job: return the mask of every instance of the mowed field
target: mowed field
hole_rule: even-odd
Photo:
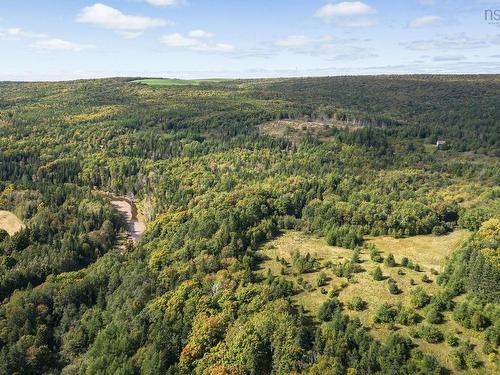
[[[289,264],[283,277],[294,282],[295,295],[291,298],[304,307],[311,316],[316,317],[321,304],[328,299],[331,291],[336,291],[339,299],[344,304],[344,313],[354,317],[358,317],[376,339],[383,341],[390,332],[388,325],[374,323],[374,314],[383,303],[409,305],[411,290],[420,285],[432,296],[443,289],[436,284],[436,275],[431,270],[441,270],[446,259],[469,237],[470,233],[464,230],[458,230],[446,236],[438,236],[430,235],[399,239],[388,237],[369,238],[367,241],[375,244],[384,258],[389,252],[394,255],[397,264],[394,268],[372,261],[367,249],[361,250],[360,263],[363,271],[355,274],[351,281],[336,276],[331,268],[326,266],[327,261],[335,264],[349,261],[353,254],[352,250],[331,246],[322,238],[312,237],[297,231],[287,231],[279,237],[263,246],[259,253],[263,260],[260,265],[260,273],[264,278],[269,268],[275,276],[281,275],[283,266],[276,258],[285,258]],[[469,340],[480,348],[482,337],[476,332],[464,328],[453,321],[450,313],[446,311],[444,323],[435,326],[445,334],[456,335],[461,341]],[[437,344],[430,344],[421,339],[412,339],[423,351],[434,354],[442,365],[453,370],[453,366],[448,357],[449,352],[453,349],[444,342]],[[321,267],[313,273],[297,274],[293,267],[292,253],[298,250],[303,255],[308,253],[320,261]],[[360,297],[368,304],[364,311],[350,311],[345,306],[355,297]],[[316,284],[319,272],[324,272],[328,278],[327,285],[323,287],[329,293],[324,295]],[[400,266],[402,257],[406,257],[421,267],[420,272]],[[396,295],[389,293],[387,278],[393,278],[402,292]],[[371,273],[379,265],[386,279],[375,282]],[[314,287],[310,290],[304,289],[298,282],[299,276]],[[396,324],[396,330],[403,335],[408,334],[409,327]],[[482,358],[486,367],[473,373],[491,373],[486,358]],[[425,319],[425,308],[417,311]],[[426,275],[431,282],[424,282],[421,278]],[[478,349],[478,354],[482,355]]]
[[[17,216],[12,213],[8,211],[4,211],[0,210],[0,228],[3,229],[8,232],[11,236],[21,230],[24,226],[22,222]]]

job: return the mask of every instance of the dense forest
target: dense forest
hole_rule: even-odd
[[[53,83],[0,83],[0,209],[14,213],[25,225],[12,236],[0,228],[0,374],[435,374],[466,371],[489,374],[500,369],[500,118],[500,76],[416,76],[397,76],[208,81],[194,85],[148,86],[124,78]],[[309,311],[292,299],[300,286],[279,275],[261,273],[260,247],[290,230],[322,238],[330,245],[350,249],[354,259],[333,270],[350,283],[359,266],[359,253],[369,253],[375,263],[383,260],[366,238],[385,236],[404,238],[420,235],[444,236],[459,229],[471,235],[453,254],[435,280],[442,292],[429,296],[421,286],[411,290],[411,305],[399,309],[387,305],[373,318],[391,331],[383,340],[372,335],[369,328],[346,310],[364,309],[360,299],[345,307],[332,293],[317,312]],[[117,249],[127,225],[104,193],[134,198],[148,226],[138,243],[128,243],[124,252]],[[448,316],[482,345],[443,335],[439,327],[441,316]],[[451,347],[451,368],[415,342],[420,338]],[[262,123],[301,121],[293,137],[275,135],[262,130]],[[322,266],[319,259],[294,253],[293,266],[301,274]],[[398,285],[389,279],[390,293],[399,294]],[[386,256],[384,266],[395,267],[395,259]],[[380,268],[372,278],[383,280]],[[426,323],[417,318],[425,309]],[[409,325],[410,334],[396,328]],[[439,139],[447,147],[435,147]]]

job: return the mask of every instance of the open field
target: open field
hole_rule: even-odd
[[[291,298],[303,307],[315,318],[322,303],[328,299],[328,295],[332,291],[336,291],[339,299],[344,305],[344,312],[351,316],[359,318],[375,338],[383,341],[390,331],[387,325],[374,323],[374,314],[383,303],[409,305],[411,290],[419,286],[423,286],[427,293],[433,295],[442,290],[435,282],[436,276],[432,274],[431,269],[440,270],[445,260],[469,235],[468,231],[458,230],[448,235],[440,237],[430,235],[399,239],[387,237],[370,238],[369,242],[375,244],[384,258],[390,251],[394,256],[398,265],[391,267],[373,261],[365,248],[360,255],[360,264],[363,271],[355,274],[352,280],[337,277],[326,262],[336,264],[351,260],[353,250],[330,246],[321,238],[311,237],[300,232],[288,231],[281,236],[263,246],[260,255],[264,259],[259,268],[263,277],[269,268],[275,276],[283,273],[282,264],[277,261],[277,257],[286,259],[289,264],[283,277],[294,282],[296,294]],[[452,319],[451,313],[446,312],[444,323],[437,326],[444,334],[454,334],[462,340],[469,340],[480,349],[481,335],[474,331],[465,329]],[[421,339],[412,339],[421,349],[436,356],[442,365],[449,369],[454,368],[447,355],[453,349],[445,343],[430,344]],[[291,254],[297,250],[304,256],[307,252],[320,261],[320,267],[314,272],[299,274],[295,271]],[[360,297],[368,304],[364,311],[350,311],[345,306],[355,297]],[[420,272],[400,266],[400,260],[405,256],[421,266]],[[324,294],[315,283],[320,272],[326,273],[328,281],[324,288],[328,294]],[[402,292],[396,295],[389,293],[387,278],[393,278]],[[370,273],[379,265],[386,280],[375,281]],[[298,284],[299,276],[313,287],[308,291]],[[402,334],[408,334],[409,327],[396,324],[396,329]],[[417,311],[421,316],[425,318],[425,308]],[[421,281],[425,274],[432,282]],[[484,357],[486,373],[489,365]]]
[[[396,239],[392,237],[379,237],[370,239],[370,242],[374,244],[384,253],[393,253],[397,259],[404,256],[413,259],[426,269],[434,269],[438,271],[442,270],[444,266],[446,258],[452,254],[454,250],[458,248],[461,244],[467,240],[470,234],[466,231],[462,230],[457,230],[445,236],[436,236],[432,235],[418,236],[400,239]]]
[[[11,236],[21,230],[24,226],[22,222],[17,216],[12,213],[8,211],[0,211],[0,228],[3,229],[8,232]]]
[[[265,134],[274,137],[284,137],[296,142],[308,134],[312,135],[321,139],[326,140],[329,138],[329,129],[334,128],[353,131],[362,127],[361,125],[356,125],[351,123],[331,120],[327,121],[309,121],[302,119],[296,120],[278,120],[264,123],[258,126],[261,134]]]
[[[130,82],[133,83],[142,84],[152,86],[197,86],[203,83],[215,83],[224,81],[224,79],[217,79],[197,80],[193,80],[171,79],[141,79],[139,80],[135,80]]]

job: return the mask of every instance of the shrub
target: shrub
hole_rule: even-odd
[[[419,337],[423,339],[429,343],[438,343],[443,341],[444,337],[442,332],[437,328],[434,326],[424,324],[420,326],[418,331]]]
[[[377,263],[381,263],[383,262],[383,258],[380,254],[378,250],[374,247],[373,246],[370,250],[370,259],[375,262]]]
[[[362,298],[358,296],[356,297],[355,297],[349,302],[347,306],[349,310],[361,311],[366,309],[367,307],[367,302],[363,300],[362,299]]]
[[[385,303],[380,306],[375,315],[374,320],[375,323],[394,323],[398,313],[397,309],[389,304]]]
[[[406,306],[400,309],[399,310],[399,311],[397,319],[398,323],[399,323],[406,326],[414,325],[418,323],[421,319],[420,315],[412,308]]]
[[[377,266],[372,273],[373,278],[375,281],[379,281],[383,280],[383,274],[381,268]]]
[[[340,311],[341,309],[341,302],[336,298],[331,298],[323,303],[320,308],[318,314],[318,318],[322,321],[331,321],[335,313]]]
[[[327,283],[327,275],[324,273],[326,272],[320,272],[317,277],[316,282],[316,283],[318,287],[322,287],[326,285]]]
[[[432,232],[435,235],[439,236],[443,235],[447,233],[447,228],[445,226],[441,225],[437,225],[433,227]]]
[[[392,253],[388,254],[384,261],[384,265],[388,267],[394,267],[396,266],[396,262],[394,257]]]
[[[435,324],[441,324],[443,321],[443,317],[442,313],[435,308],[436,307],[431,307],[427,312],[426,316],[426,320],[428,323]]]
[[[421,282],[428,283],[432,283],[432,280],[425,274],[424,274],[421,279],[423,281]]]
[[[481,366],[481,362],[476,352],[472,351],[465,356],[465,362],[468,369],[473,369],[477,368]]]
[[[356,264],[354,263],[359,263],[360,261],[360,253],[358,249],[356,249],[356,251],[355,249],[351,258],[351,263]]]
[[[473,347],[469,342],[465,342],[460,345],[460,347],[450,352],[449,357],[452,362],[457,369],[462,370],[473,369],[477,368],[481,366],[481,362],[479,359],[478,355],[474,352]]]
[[[454,367],[458,370],[463,370],[466,368],[465,359],[461,352],[457,349],[450,352],[448,356]]]
[[[405,267],[409,267],[408,266],[409,261],[407,257],[403,257],[401,261],[401,266]]]
[[[460,341],[457,336],[452,335],[448,335],[447,337],[446,335],[446,342],[449,346],[454,347],[458,346]]]
[[[431,300],[431,298],[425,291],[422,287],[418,287],[411,291],[410,300],[411,305],[416,308],[422,308],[429,304]]]
[[[391,294],[396,295],[400,293],[401,293],[401,291],[398,287],[395,281],[391,279],[389,279],[388,282],[388,289]]]
[[[489,326],[489,320],[480,312],[476,310],[473,314],[471,318],[471,328],[477,331],[482,331]]]
[[[299,274],[312,272],[316,270],[319,266],[319,261],[313,257],[308,253],[305,255],[300,255],[299,251],[295,251],[292,255],[293,259],[293,265]]]

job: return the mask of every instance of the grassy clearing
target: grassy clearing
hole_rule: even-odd
[[[425,268],[429,269],[442,270],[446,259],[464,242],[468,239],[470,233],[464,230],[457,230],[445,236],[436,236],[432,235],[409,237],[410,238],[397,239],[390,237],[383,237],[371,238],[369,242],[374,243],[383,253],[393,253],[397,260],[405,256],[416,261]]]
[[[0,228],[3,229],[8,232],[11,236],[20,231],[24,226],[23,222],[15,215],[12,213],[8,211],[0,211]]]
[[[222,79],[193,80],[171,79],[141,79],[137,80],[131,81],[131,83],[142,84],[150,86],[197,86],[203,83],[216,83],[226,81]]]
[[[362,126],[352,124],[345,122],[330,120],[326,122],[301,120],[277,120],[265,123],[264,123],[259,126],[259,131],[263,134],[278,138],[286,138],[292,141],[297,142],[308,134],[313,136],[322,140],[328,140],[332,138],[328,133],[331,128],[336,128],[351,131],[362,128]]]
[[[411,290],[421,285],[430,295],[438,293],[441,289],[436,283],[436,277],[430,269],[441,270],[446,258],[470,235],[467,231],[458,230],[446,236],[417,236],[412,238],[396,239],[386,237],[372,238],[368,241],[375,244],[384,258],[389,252],[393,254],[397,263],[394,268],[372,261],[367,250],[363,250],[360,255],[360,264],[363,271],[355,274],[351,281],[336,276],[331,268],[326,266],[327,261],[336,264],[352,259],[353,250],[330,246],[321,238],[310,237],[300,232],[288,231],[281,236],[263,246],[259,253],[263,260],[260,265],[260,274],[264,277],[269,268],[276,276],[284,273],[283,277],[294,282],[296,294],[291,298],[303,307],[315,318],[321,304],[328,299],[328,295],[332,291],[337,291],[338,297],[345,307],[355,297],[360,297],[368,304],[364,311],[351,311],[345,308],[344,313],[359,318],[375,338],[383,341],[390,332],[388,325],[374,323],[373,317],[380,306],[384,303],[409,305]],[[481,356],[481,334],[464,328],[452,320],[451,313],[445,312],[445,322],[436,326],[445,334],[456,335],[461,340],[469,340],[477,347],[476,352]],[[421,339],[412,339],[423,351],[434,354],[444,367],[452,370],[453,366],[447,357],[452,348],[445,343],[430,344]],[[320,267],[314,272],[298,274],[293,266],[292,253],[298,250],[303,255],[308,253],[320,261]],[[407,257],[421,266],[420,272],[400,266],[401,257]],[[327,275],[327,283],[323,288],[328,294],[323,294],[316,283],[320,271]],[[389,293],[387,278],[393,278],[402,292],[396,295]],[[385,280],[375,281],[371,274],[377,266],[381,267]],[[311,284],[313,289],[307,290],[298,284],[299,277]],[[487,373],[492,370],[486,358],[482,358],[486,367],[477,373]],[[402,334],[408,334],[409,327],[397,324],[396,329]],[[285,258],[289,265],[285,267],[276,258]],[[432,282],[425,282],[421,279],[425,274]],[[417,311],[424,319],[425,308]]]

